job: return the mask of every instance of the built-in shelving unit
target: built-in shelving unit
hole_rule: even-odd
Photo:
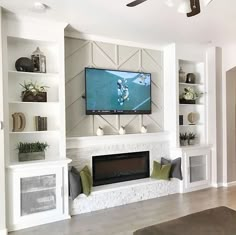
[[[205,93],[206,95],[205,88],[205,68],[203,62],[199,62],[183,60],[178,60],[179,69],[180,67],[185,73],[185,80],[188,73],[193,73],[195,76],[195,83],[188,83],[185,81],[179,81],[179,96],[184,92],[184,88],[191,87],[195,91],[201,94],[200,98],[196,100],[196,104],[179,104],[179,115],[183,115],[183,125],[179,125],[179,133],[191,132],[196,133],[197,137],[195,141],[195,145],[202,144],[206,144],[206,125],[205,127],[206,119],[206,110]],[[190,112],[197,113],[199,119],[195,125],[191,125],[191,124],[188,120],[188,116]]]
[[[69,218],[68,193],[68,163],[72,160],[66,159],[65,142],[65,87],[64,54],[64,30],[65,24],[48,22],[47,24],[37,20],[21,18],[16,18],[7,15],[3,22],[4,26],[3,48],[4,58],[4,88],[5,148],[7,180],[7,189],[9,197],[8,202],[8,230],[12,231]],[[15,70],[15,61],[21,57],[31,58],[32,53],[39,47],[46,57],[46,73],[28,72],[20,72]],[[19,162],[17,146],[21,142],[25,142],[29,143],[36,142],[46,142],[49,146],[45,153],[45,160],[39,160]],[[31,82],[40,85],[47,86],[47,102],[23,102],[21,97],[22,93],[22,85],[25,82]],[[13,129],[13,113],[23,113],[25,117],[26,123],[25,128],[20,132]],[[47,125],[44,123],[42,131],[37,131],[36,124],[36,116],[47,117]],[[17,27],[21,31],[15,30]],[[25,187],[29,184],[29,188]]]
[[[9,166],[13,162],[17,162],[17,144],[20,142],[26,142],[41,141],[49,143],[49,148],[46,152],[46,156],[54,156],[55,160],[59,158],[65,157],[60,149],[65,145],[61,141],[62,137],[60,133],[64,133],[64,126],[61,125],[61,115],[62,117],[61,108],[62,101],[60,98],[64,94],[60,94],[61,80],[59,66],[58,53],[59,49],[57,44],[50,41],[33,40],[24,38],[7,36],[8,74],[8,80],[7,87],[8,93],[9,129],[9,157],[8,162]],[[38,45],[41,51],[43,51],[46,57],[47,73],[22,72],[16,71],[15,66],[16,60],[21,57],[26,57],[30,58],[31,54],[36,48]],[[49,87],[47,90],[47,102],[22,102],[21,97],[22,88],[20,84],[24,84],[24,82],[29,82],[29,80],[40,85],[45,85]],[[16,113],[21,112],[26,116],[26,126],[23,132],[12,132],[13,124],[12,114]],[[48,118],[48,127],[46,131],[36,131],[34,116],[43,116]]]

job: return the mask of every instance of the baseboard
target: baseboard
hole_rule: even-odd
[[[231,181],[233,182],[223,183],[224,188],[225,187],[229,187],[236,186],[236,181]]]
[[[222,183],[214,183],[210,185],[215,188],[224,187],[224,184]]]
[[[8,233],[7,229],[4,229],[0,230],[0,235],[7,235]]]
[[[27,222],[19,224],[9,225],[9,232],[11,232],[24,229],[36,226],[52,223],[64,220],[70,219],[72,217],[69,215],[63,215],[55,218],[54,217],[41,219],[40,221],[35,221],[34,223],[30,222],[32,223],[27,223]],[[2,235],[1,233],[0,235]]]

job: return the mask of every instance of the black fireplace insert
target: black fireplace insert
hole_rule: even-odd
[[[149,151],[142,152],[138,152],[126,153],[107,155],[97,156],[92,156],[93,178],[93,186],[97,186],[102,185],[139,179],[144,178],[148,178],[150,175],[149,168],[150,170],[149,161]]]

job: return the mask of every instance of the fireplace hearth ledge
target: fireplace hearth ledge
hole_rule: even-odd
[[[179,193],[180,185],[181,181],[177,179],[171,179],[170,181],[160,180],[156,180],[148,178],[143,179],[113,184],[94,187],[92,193],[88,197],[83,194],[79,195],[70,205],[71,206],[70,210],[72,215],[82,214],[103,209],[105,209],[137,202],[169,195]]]

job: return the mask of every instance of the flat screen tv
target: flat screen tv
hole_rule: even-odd
[[[135,72],[103,69],[89,68],[85,68],[86,94],[85,93],[86,101],[86,115],[92,115],[99,114],[97,115],[114,114],[151,114],[151,73]]]

